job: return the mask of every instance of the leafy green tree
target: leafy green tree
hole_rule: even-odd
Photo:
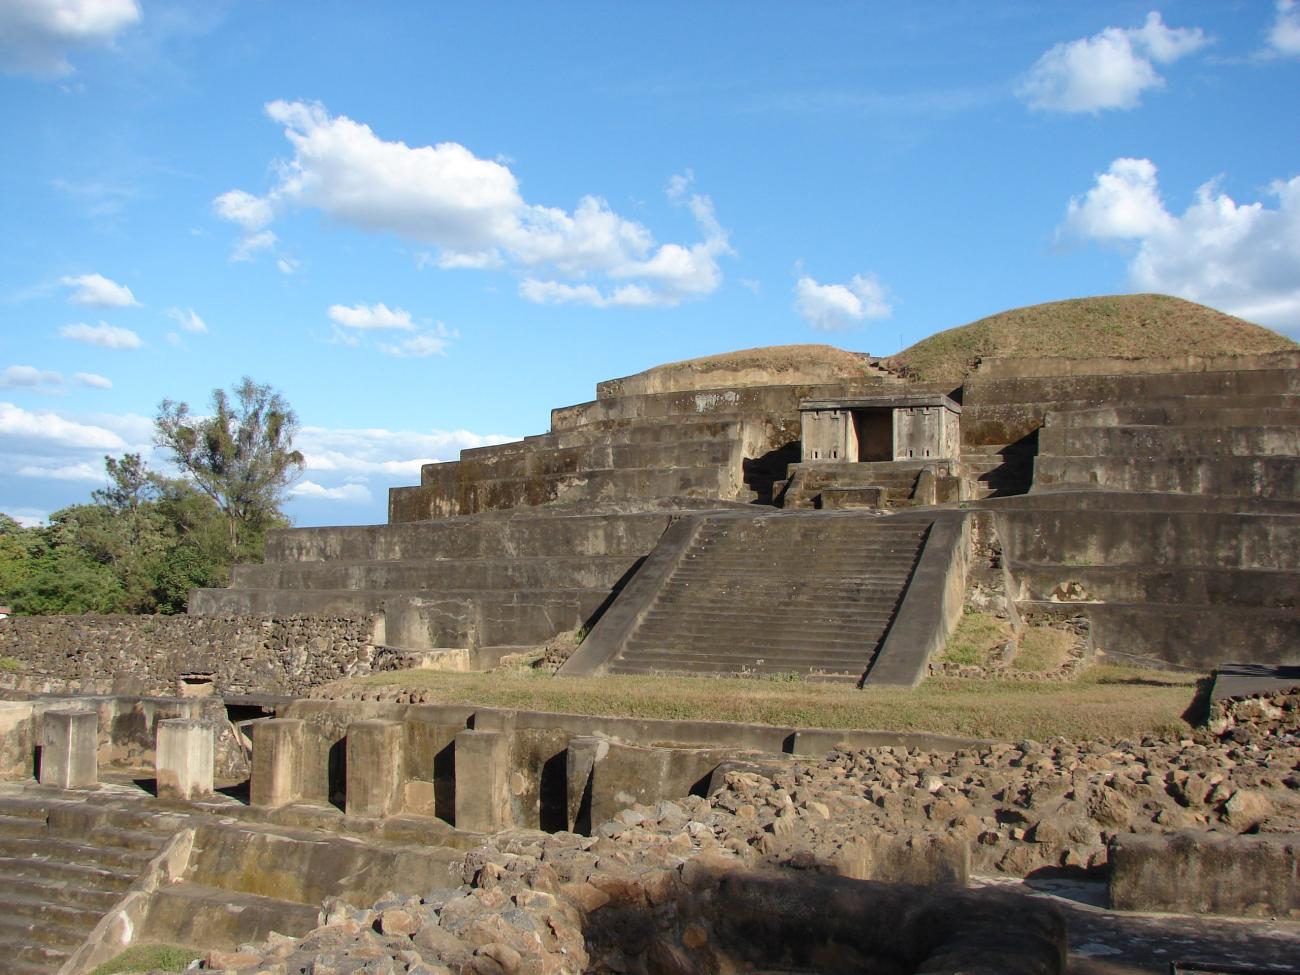
[[[264,532],[267,527],[283,518],[278,510],[288,488],[301,474],[304,456],[292,446],[298,427],[296,415],[278,392],[245,376],[230,394],[221,389],[213,390],[209,416],[193,416],[188,403],[164,400],[155,421],[155,443],[169,450],[180,471],[216,504],[226,518],[231,554],[239,552],[242,534]]]
[[[91,560],[75,548],[49,548],[31,560],[30,570],[12,593],[13,609],[24,614],[111,613],[122,612],[125,594],[120,582],[108,566]]]

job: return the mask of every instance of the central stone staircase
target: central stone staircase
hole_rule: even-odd
[[[720,516],[708,517],[609,668],[610,673],[684,672],[698,674],[794,674],[813,679],[852,683],[860,682],[890,626],[924,544],[929,523],[859,514],[818,513],[750,517]]]
[[[83,942],[106,912],[120,900],[180,824],[177,816],[143,810],[131,811],[37,795],[0,794],[0,942],[7,952],[0,969],[12,975],[54,974]]]

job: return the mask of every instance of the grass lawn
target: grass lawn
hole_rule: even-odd
[[[641,677],[555,678],[532,671],[461,673],[416,670],[372,675],[339,682],[334,687],[380,686],[428,690],[437,703],[625,717],[711,720],[802,727],[912,731],[1006,739],[1065,737],[1138,737],[1151,733],[1186,732],[1191,727],[1185,719],[1197,697],[1200,676],[1097,666],[1070,682],[1047,682],[932,678],[916,689],[857,689],[795,680],[654,676]]]

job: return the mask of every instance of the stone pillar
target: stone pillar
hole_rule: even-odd
[[[49,710],[41,717],[41,761],[40,784],[62,789],[90,788],[97,785],[98,712],[85,710]]]
[[[405,729],[402,722],[390,720],[367,720],[349,724],[346,734],[346,778],[345,811],[347,815],[380,819],[401,812],[404,782]]]
[[[595,766],[607,756],[610,742],[604,738],[589,736],[577,736],[569,740],[566,751],[567,828],[573,832],[589,834],[592,827],[591,814],[592,788]]]
[[[253,738],[252,771],[250,787],[250,803],[255,806],[278,807],[297,801],[302,795],[302,767],[305,759],[304,746],[305,724],[301,719],[269,719],[253,723]]]
[[[19,780],[32,778],[35,743],[33,735],[33,706],[30,702],[12,701],[0,701],[0,780]]]
[[[505,733],[494,731],[467,730],[457,733],[455,741],[455,825],[457,829],[486,833],[498,831],[512,825],[507,781],[509,770],[509,739]]]
[[[215,752],[215,729],[210,723],[202,720],[178,718],[158,721],[155,754],[156,781],[159,798],[171,798],[187,800],[211,795],[213,791]]]

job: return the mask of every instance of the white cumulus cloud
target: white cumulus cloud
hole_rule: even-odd
[[[1096,113],[1108,109],[1132,109],[1138,105],[1144,92],[1164,87],[1165,82],[1153,63],[1168,65],[1204,47],[1211,39],[1199,28],[1171,28],[1165,25],[1159,13],[1152,11],[1139,29],[1108,27],[1092,36],[1056,45],[1042,55],[1017,87],[1017,94],[1030,108],[1047,111]]]
[[[1128,263],[1129,280],[1136,290],[1173,294],[1220,309],[1258,323],[1294,332],[1300,329],[1300,176],[1274,181],[1268,191],[1276,206],[1258,202],[1238,204],[1222,190],[1217,179],[1199,186],[1194,201],[1180,216],[1167,210],[1159,194],[1156,167],[1147,159],[1116,159],[1084,196],[1071,199],[1059,235],[1088,240],[1132,242],[1137,245]]]
[[[370,491],[364,484],[348,483],[333,487],[326,487],[312,480],[303,480],[293,486],[290,493],[297,497],[325,500],[361,503],[369,502],[373,497]]]
[[[457,459],[461,449],[508,442],[519,438],[496,434],[478,434],[466,430],[396,431],[379,428],[344,429],[304,426],[299,433],[297,445],[304,455],[306,471],[331,472],[342,475],[380,476],[405,480],[417,478],[424,464]]]
[[[143,343],[138,334],[129,329],[101,322],[97,325],[78,323],[68,325],[60,328],[60,335],[71,340],[110,349],[138,349]]]
[[[337,304],[331,305],[328,310],[328,315],[331,320],[344,327],[361,330],[383,330],[388,329],[408,331],[415,329],[410,312],[400,308],[390,309],[383,301],[372,305],[359,304],[352,306]]]
[[[236,245],[232,251],[230,258],[231,262],[243,262],[252,261],[257,253],[274,247],[278,239],[275,233],[269,230],[264,230],[244,236]]]
[[[124,29],[140,20],[141,12],[137,0],[0,0],[0,69],[41,78],[57,77],[69,74],[73,69],[66,56],[71,48],[110,43]]]
[[[44,393],[61,391],[64,383],[63,375],[56,371],[41,370],[29,365],[10,365],[0,372],[0,388],[23,389]]]
[[[101,375],[95,373],[81,372],[76,372],[73,377],[74,382],[85,387],[100,389],[111,389],[113,384],[109,379]]]
[[[167,310],[167,316],[178,323],[183,330],[197,334],[207,333],[208,329],[204,320],[191,308],[182,309],[174,307]]]
[[[117,283],[97,273],[62,278],[62,284],[74,290],[68,299],[74,304],[97,307],[131,307],[139,304],[129,287]]]
[[[1268,52],[1275,56],[1293,57],[1300,56],[1300,4],[1295,0],[1276,0],[1276,18],[1267,36]]]
[[[20,476],[65,481],[92,482],[97,483],[106,481],[106,473],[103,463],[97,464],[87,461],[68,464],[56,465],[29,464],[21,466],[17,471]]]
[[[416,261],[446,269],[508,266],[529,274],[521,293],[530,300],[580,302],[600,307],[620,305],[670,305],[714,291],[722,277],[716,259],[732,251],[706,195],[688,195],[690,174],[674,178],[669,185],[670,200],[689,207],[704,239],[694,244],[657,244],[647,227],[614,213],[606,201],[594,195],[583,197],[572,211],[526,202],[507,163],[481,158],[454,141],[420,146],[382,139],[367,126],[344,116],[333,116],[319,103],[273,101],[265,107],[270,118],[282,124],[295,155],[278,167],[278,182],[262,197],[236,188],[214,200],[215,213],[244,227],[243,249],[281,210],[310,207],[343,223],[369,231],[390,232],[437,248],[435,255],[420,255]],[[604,278],[604,288],[583,279]]]
[[[101,426],[76,422],[52,412],[31,412],[7,402],[0,402],[0,447],[9,447],[8,441],[20,441],[64,448],[88,448],[113,451],[125,448],[127,444],[118,434]]]
[[[847,284],[822,284],[806,275],[799,278],[795,287],[795,309],[813,328],[824,330],[836,330],[850,327],[867,319],[888,318],[892,312],[886,289],[874,275],[854,275]]]
[[[380,343],[380,350],[390,356],[401,358],[424,358],[434,355],[445,355],[452,334],[447,332],[439,322],[439,332],[420,334],[396,343]]]

